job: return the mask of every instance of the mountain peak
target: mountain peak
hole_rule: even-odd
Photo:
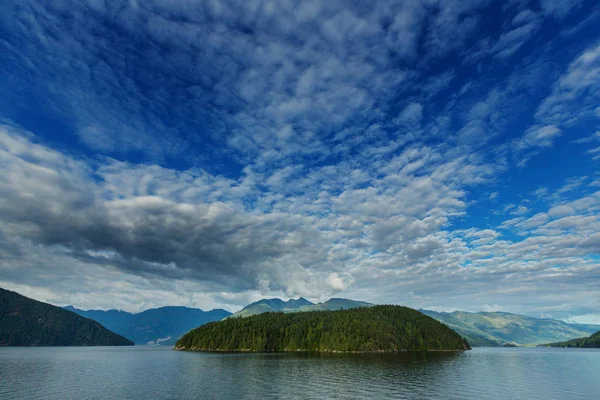
[[[371,306],[372,304],[364,302],[340,298],[332,298],[322,303],[315,304],[304,298],[302,297],[296,299],[292,299],[285,301],[277,298],[273,299],[263,299],[248,305],[241,310],[232,315],[235,317],[245,317],[253,315],[260,314],[267,312],[296,312],[345,309],[361,307],[367,306]]]

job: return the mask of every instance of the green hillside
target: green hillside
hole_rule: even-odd
[[[469,324],[455,318],[450,313],[443,313],[427,310],[419,310],[423,313],[445,324],[454,330],[467,340],[472,347],[493,347],[500,346],[504,343],[497,338]]]
[[[589,335],[600,328],[595,325],[571,324],[558,320],[534,318],[520,315],[502,312],[484,312],[474,313],[459,311],[448,313],[420,310],[424,313],[446,324],[467,339],[472,346],[499,346],[509,343],[521,345],[533,345],[545,343],[562,341]]]
[[[561,347],[584,348],[600,348],[600,331],[599,331],[588,337],[581,338],[560,342],[545,344],[539,346],[548,347]]]
[[[85,318],[74,313],[52,305],[27,298],[17,293],[0,288],[0,346],[97,346],[134,345],[131,341],[117,334],[110,331],[95,321]]]
[[[312,311],[293,313],[265,313],[244,318],[229,318],[222,321],[206,324],[189,332],[178,341],[175,348],[179,350],[212,351],[295,351],[386,352],[428,350],[462,350],[469,349],[469,345],[455,332],[446,326],[416,310],[400,306],[372,306],[333,311]]]

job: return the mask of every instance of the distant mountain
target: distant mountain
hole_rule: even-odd
[[[107,329],[97,322],[80,316],[70,311],[45,303],[28,298],[17,293],[0,288],[0,346],[100,346],[133,345],[131,341]]]
[[[332,298],[325,302],[315,304],[308,306],[304,306],[300,308],[300,311],[317,311],[328,310],[330,311],[344,309],[348,309],[364,307],[369,307],[373,306],[373,304],[361,301],[358,301],[340,298]]]
[[[470,349],[469,344],[454,331],[447,326],[417,311],[406,307],[390,305],[383,305],[331,311],[282,313],[264,313],[243,318],[228,318],[222,321],[210,323],[188,332],[176,344],[175,349],[180,350],[205,351],[237,351],[276,352],[300,351],[337,352],[375,352],[426,351],[460,351]]]
[[[285,301],[276,298],[264,299],[248,305],[241,310],[233,314],[231,317],[245,317],[260,314],[267,312],[282,312],[286,313],[291,312],[317,311],[322,310],[334,310],[373,306],[372,304],[364,302],[338,298],[333,298],[325,302],[315,304],[303,298]]]
[[[585,337],[561,342],[551,343],[538,346],[542,347],[562,347],[585,348],[600,348],[600,330],[589,337]]]
[[[315,304],[301,297],[297,300],[293,300],[284,301],[278,298],[264,299],[258,301],[250,304],[232,315],[232,317],[245,317],[259,314],[267,312],[276,312],[280,311],[285,312],[289,312],[298,311],[300,308],[314,305]]]
[[[70,306],[64,308],[82,316],[98,322],[110,329],[132,340],[137,344],[173,344],[181,336],[190,330],[208,322],[218,321],[232,314],[228,311],[221,309],[206,311],[200,309],[184,307],[163,307],[144,311],[136,314],[118,310],[94,310],[84,311]]]
[[[535,318],[502,312],[482,312],[474,313],[459,311],[448,313],[425,310],[420,311],[446,324],[467,339],[472,346],[501,346],[505,344],[530,345],[562,341],[589,335],[600,329],[598,325],[571,324],[557,320]]]

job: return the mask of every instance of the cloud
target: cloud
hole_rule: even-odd
[[[259,290],[265,293],[280,291],[289,295],[315,296],[344,289],[353,278],[342,274],[352,259],[337,254],[337,245],[352,249],[361,235],[367,248],[380,249],[393,248],[411,260],[427,257],[439,246],[432,235],[447,223],[448,217],[461,212],[465,205],[460,199],[465,193],[455,187],[463,177],[475,178],[459,159],[447,164],[430,149],[408,151],[399,157],[397,168],[393,162],[379,172],[385,177],[367,189],[353,188],[353,182],[339,180],[345,169],[320,168],[308,173],[294,176],[295,168],[285,167],[260,180],[249,170],[237,181],[213,176],[201,170],[175,171],[155,166],[135,166],[109,159],[98,162],[72,157],[34,142],[35,136],[12,126],[4,126],[0,138],[1,160],[10,172],[0,179],[2,232],[5,237],[18,237],[87,263],[105,265],[136,275],[180,280],[184,279],[225,284],[237,290]],[[341,191],[337,196],[326,195],[319,187],[330,180],[342,182]],[[432,177],[413,178],[420,168],[426,168]],[[247,210],[247,201],[256,203],[254,210]],[[484,167],[479,173],[484,180],[486,172]],[[295,198],[287,198],[286,193],[296,193]],[[352,217],[357,206],[362,212]]]
[[[397,124],[406,126],[413,129],[419,127],[421,121],[423,117],[423,108],[421,104],[417,103],[409,103],[400,113],[394,122]]]
[[[266,1],[198,2],[50,2],[9,1],[0,5],[1,69],[8,83],[0,87],[0,162],[5,172],[0,177],[0,283],[57,304],[134,309],[171,304],[235,308],[265,296],[305,296],[318,301],[333,295],[422,307],[480,308],[499,305],[510,311],[546,312],[574,304],[578,315],[598,308],[596,239],[598,201],[592,185],[596,176],[586,163],[570,181],[573,160],[547,179],[521,168],[534,156],[542,157],[578,124],[598,118],[596,46],[587,39],[567,42],[563,24],[576,22],[568,7],[511,3],[492,13],[489,1],[382,1],[367,5],[352,1],[270,2]],[[510,217],[485,209],[488,200]],[[578,125],[586,135],[597,127]],[[587,162],[597,155],[592,146]]]
[[[511,304],[502,293],[517,282],[522,286],[534,278],[551,289],[556,275],[574,285],[597,273],[597,267],[582,257],[598,249],[594,233],[600,221],[591,214],[599,206],[597,194],[563,204],[580,214],[567,217],[555,207],[549,211],[552,221],[540,213],[526,221],[505,225],[509,229],[527,229],[535,233],[519,243],[503,239],[495,229],[474,229],[463,233],[448,231],[449,221],[465,209],[459,184],[465,165],[438,161],[432,165],[433,154],[426,151],[409,151],[378,185],[360,189],[349,186],[337,196],[323,196],[317,187],[291,201],[256,189],[262,180],[255,180],[250,172],[238,182],[212,176],[200,171],[175,172],[154,166],[131,167],[109,159],[98,162],[76,158],[35,142],[35,137],[17,128],[4,126],[0,136],[1,162],[10,168],[0,181],[1,198],[0,209],[3,267],[1,280],[32,294],[32,288],[66,277],[52,286],[66,289],[63,295],[48,293],[41,297],[64,305],[80,298],[69,286],[76,279],[80,289],[92,292],[123,290],[115,301],[129,309],[133,287],[139,287],[147,306],[154,304],[150,298],[178,286],[177,293],[188,293],[201,286],[210,297],[183,299],[180,294],[166,297],[188,304],[228,304],[230,309],[266,294],[301,295],[317,299],[339,292],[369,300],[377,292],[377,301],[393,301],[392,291],[411,288],[422,306],[432,305],[436,296],[458,299],[450,286],[462,283],[461,302],[476,294],[468,288],[477,281],[477,291],[489,290],[493,304]],[[266,212],[245,209],[244,204],[251,197],[271,198],[278,204]],[[410,165],[427,154],[429,178],[415,178],[420,170]],[[304,184],[302,176],[289,180],[284,190],[295,191]],[[104,303],[95,293],[81,304]],[[312,207],[314,195],[322,199],[324,206]],[[33,274],[18,275],[19,268],[27,268]],[[543,295],[542,286],[537,286],[536,293]]]
[[[591,142],[600,141],[600,131],[596,131],[594,134],[575,140],[574,143],[581,144],[589,143]]]
[[[581,4],[583,0],[563,0],[559,1],[549,0],[541,0],[540,5],[544,13],[548,14],[560,19],[566,17],[573,9],[578,8]]]
[[[570,206],[566,205],[559,205],[554,207],[553,207],[549,210],[549,214],[553,217],[558,217],[572,214],[574,213],[574,209]]]
[[[537,17],[532,13],[526,10],[518,14],[512,21],[517,26],[509,31],[502,33],[490,51],[496,55],[494,56],[503,59],[510,57],[522,47],[533,35],[539,28],[540,23]]]
[[[22,89],[15,93],[4,87],[7,97],[14,98],[24,93],[46,100],[40,111],[66,120],[83,144],[105,154],[141,153],[158,160],[184,156],[207,165],[218,164],[224,146],[242,160],[259,156],[268,162],[297,155],[327,156],[328,152],[323,140],[350,122],[365,127],[380,119],[374,103],[397,93],[411,71],[396,66],[395,58],[413,59],[424,7],[416,2],[386,2],[367,8],[344,2],[313,2],[297,9],[284,3],[244,2],[223,3],[219,6],[153,1],[141,7],[134,1],[99,8],[96,2],[84,2],[75,6],[61,1],[50,5],[33,2],[15,2],[5,9],[2,32],[11,39],[2,47],[14,81]],[[193,145],[214,149],[200,154],[187,154]],[[55,23],[67,17],[73,24]],[[356,117],[367,119],[362,124]]]
[[[39,145],[28,143],[26,138],[16,136],[14,131],[3,129],[0,143],[2,162],[10,172],[2,177],[0,183],[3,199],[0,208],[0,218],[4,221],[2,232],[3,236],[19,236],[39,244],[66,251],[74,257],[96,263],[108,263],[129,272],[161,276],[176,279],[227,282],[233,286],[250,289],[255,288],[258,280],[268,280],[267,288],[273,290],[285,288],[297,277],[289,276],[292,270],[310,280],[303,266],[318,262],[320,249],[301,254],[294,254],[297,250],[302,252],[311,247],[310,242],[319,240],[319,233],[308,228],[310,224],[298,217],[276,213],[265,215],[255,215],[242,213],[217,200],[209,205],[173,201],[166,195],[108,196],[102,185],[95,182],[95,170],[84,162],[75,160]]]
[[[513,215],[523,215],[528,213],[529,212],[529,208],[525,206],[521,205],[516,207],[511,211],[512,216]]]
[[[555,138],[561,135],[561,130],[557,127],[553,125],[531,127],[522,138],[514,143],[514,147],[517,152],[521,152],[532,147],[551,147]]]
[[[536,118],[549,123],[555,123],[572,124],[579,120],[593,116],[600,93],[598,89],[600,85],[600,45],[596,44],[588,48],[572,61],[566,70],[553,85],[552,94],[542,101],[536,112]]]
[[[534,126],[528,129],[524,136],[513,141],[512,146],[514,152],[517,159],[517,164],[521,167],[525,166],[529,159],[538,153],[540,148],[547,148],[552,146],[555,139],[563,134],[562,133],[561,129],[554,125],[548,125],[544,126]]]

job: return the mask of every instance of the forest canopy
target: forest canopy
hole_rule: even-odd
[[[177,342],[175,348],[179,350],[214,351],[245,351],[268,352],[299,351],[348,352],[388,352],[409,351],[470,350],[468,343],[450,328],[434,319],[410,308],[390,305],[379,306],[331,311],[319,311],[295,313],[272,312],[241,318],[230,318],[222,321],[209,323],[190,331]]]

